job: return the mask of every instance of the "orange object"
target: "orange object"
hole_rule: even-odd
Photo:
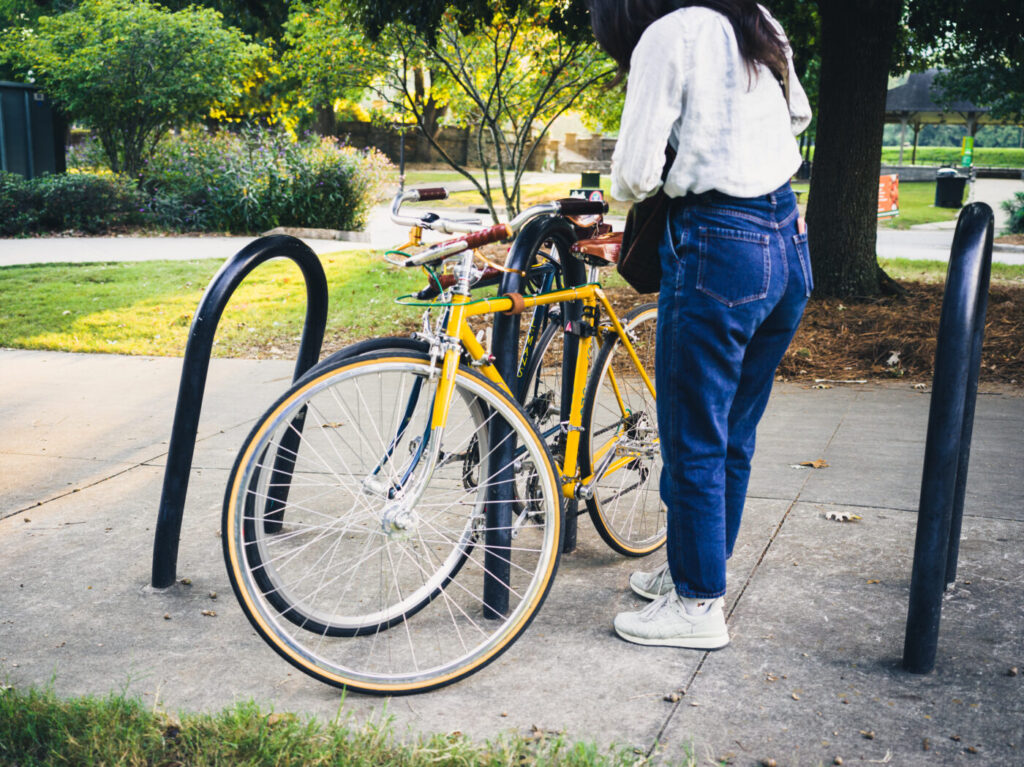
[[[899,215],[899,179],[898,175],[893,174],[880,176],[879,183],[878,208],[877,213],[879,218],[896,216]]]

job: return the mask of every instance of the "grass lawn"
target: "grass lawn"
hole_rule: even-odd
[[[171,356],[182,356],[192,317],[205,287],[223,261],[216,260],[90,264],[31,265],[0,268],[0,346],[33,349]],[[215,356],[277,356],[277,345],[298,342],[305,314],[305,287],[298,267],[287,259],[259,266],[245,281],[232,298],[221,320],[214,348]],[[323,256],[330,292],[328,333],[342,343],[393,332],[405,324],[416,311],[394,306],[392,297],[422,288],[427,279],[418,271],[389,266],[376,254],[359,251]]]
[[[59,699],[50,692],[19,690],[0,685],[0,764],[39,767],[54,765],[187,765],[194,767],[221,765],[276,765],[280,767],[311,767],[333,765],[363,767],[456,765],[490,767],[509,765],[558,765],[566,767],[615,767],[648,762],[632,749],[602,749],[593,744],[571,742],[562,736],[539,731],[530,735],[510,734],[491,742],[475,743],[459,733],[439,734],[406,743],[397,739],[388,720],[357,725],[341,712],[332,721],[323,722],[290,714],[261,711],[254,703],[240,704],[216,713],[172,716],[125,697]],[[675,764],[696,765],[695,759],[685,756]]]

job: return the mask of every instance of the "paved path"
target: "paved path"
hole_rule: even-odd
[[[1024,397],[990,392],[978,400],[958,581],[944,601],[937,671],[927,676],[908,676],[900,667],[929,394],[905,383],[812,389],[790,384],[777,386],[761,428],[744,524],[730,568],[728,607],[733,644],[715,654],[640,647],[617,640],[609,626],[614,613],[640,605],[625,586],[635,563],[611,554],[582,517],[580,548],[564,558],[550,598],[524,637],[496,662],[465,681],[431,694],[388,700],[340,694],[293,671],[254,635],[231,595],[220,553],[219,515],[227,472],[250,423],[289,383],[291,362],[214,360],[185,513],[178,573],[192,582],[158,594],[147,589],[153,529],[181,360],[0,350],[0,635],[0,681],[17,686],[52,684],[61,695],[122,691],[169,710],[210,710],[251,698],[269,707],[331,717],[340,709],[359,720],[392,716],[399,736],[458,730],[479,739],[538,728],[657,753],[657,763],[676,763],[689,748],[699,757],[749,767],[771,758],[781,765],[864,764],[1024,764],[1024,676],[1008,676],[1008,668],[1024,666],[1024,495],[1020,459],[1024,426]],[[819,457],[830,465],[817,471],[792,466]],[[827,513],[860,517],[848,524],[828,520]],[[686,693],[675,703],[663,699],[674,690]]]
[[[36,263],[76,263],[102,261],[225,259],[237,252],[253,239],[246,237],[109,237],[0,239],[0,266]],[[882,256],[946,261],[949,257],[955,222],[925,226],[903,231],[880,227],[878,231],[878,253]],[[306,243],[318,254],[370,248],[382,250],[400,245],[407,239],[407,229],[390,222],[387,206],[376,206],[371,213],[366,233],[368,242],[306,239]],[[1018,185],[1024,192],[1024,182],[997,180],[980,180],[976,196],[992,205],[1004,223],[1006,216],[998,207],[998,200],[1009,198]],[[1024,247],[997,247],[993,257],[996,262],[1024,265]],[[578,177],[561,174],[537,174],[531,181],[563,182],[567,190],[578,184]],[[468,181],[448,185],[453,190],[471,187]],[[617,230],[624,224],[621,218],[608,217]]]

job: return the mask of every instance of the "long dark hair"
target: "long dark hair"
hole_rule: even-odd
[[[760,9],[756,0],[588,0],[593,32],[601,48],[618,63],[619,71],[616,82],[620,81],[628,71],[631,56],[641,36],[648,26],[662,17],[680,8],[698,6],[709,8],[724,15],[732,25],[740,52],[750,73],[754,72],[758,63],[763,64],[779,79],[784,79],[788,65],[783,42]]]

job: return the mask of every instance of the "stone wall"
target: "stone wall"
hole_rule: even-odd
[[[352,121],[337,123],[337,135],[356,148],[375,147],[389,157],[396,165],[399,161],[402,141],[399,126]],[[443,127],[440,131],[437,141],[448,155],[459,165],[475,167],[479,164],[475,133],[467,128]],[[443,164],[447,161],[430,143],[418,128],[409,124],[404,129],[405,141],[405,163],[428,164]],[[545,139],[534,153],[528,165],[528,170],[540,170],[548,158],[555,150],[552,142]],[[487,137],[484,148],[485,156],[489,165],[494,165],[497,155],[492,141]]]

